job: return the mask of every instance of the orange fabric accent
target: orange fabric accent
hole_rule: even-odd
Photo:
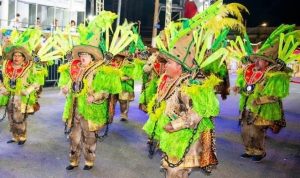
[[[24,65],[21,68],[14,70],[13,62],[12,60],[8,60],[8,62],[7,62],[5,67],[4,65],[6,76],[7,74],[8,78],[12,79],[16,79],[20,77],[28,66],[29,66],[30,62],[28,61],[24,61]],[[16,72],[14,75],[14,71]]]
[[[168,77],[169,76],[165,75],[162,77],[162,79],[160,83],[158,92],[161,91],[163,91],[165,88]]]
[[[244,78],[246,82],[248,85],[252,85],[256,83],[262,79],[265,73],[265,70],[261,71],[256,71],[254,70],[255,66],[255,64],[251,64],[247,66],[244,74]]]
[[[121,67],[123,61],[115,59],[112,59],[110,63],[112,67],[119,68]]]
[[[160,75],[164,73],[165,71],[165,65],[164,64],[157,61],[154,62],[154,68],[153,66],[154,72],[158,75]]]
[[[79,58],[75,59],[71,62],[70,72],[72,81],[75,81],[78,77],[80,69],[80,66],[78,66],[82,63],[81,62]]]

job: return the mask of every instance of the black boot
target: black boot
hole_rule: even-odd
[[[129,120],[123,117],[120,119],[120,121],[125,122],[127,122]]]
[[[26,140],[22,141],[20,141],[19,140],[18,145],[23,145],[26,141]]]
[[[254,155],[250,155],[246,153],[243,154],[239,156],[242,158],[252,158],[253,156]]]
[[[264,155],[256,155],[252,157],[252,161],[257,162],[261,162],[261,161],[265,156],[266,158],[266,153],[262,154]]]
[[[127,120],[128,122],[128,113],[129,105],[129,101],[119,100],[120,104],[121,116],[120,121],[126,122]]]
[[[79,166],[77,166],[70,165],[66,167],[66,170],[72,170],[77,167]]]
[[[210,166],[206,166],[202,168],[203,172],[207,175],[210,175],[212,172],[212,167]]]
[[[13,143],[17,142],[14,140],[9,140],[8,139],[7,144]]]
[[[93,168],[93,166],[91,166],[85,165],[83,169],[84,170],[89,170]]]

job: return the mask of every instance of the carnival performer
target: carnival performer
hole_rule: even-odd
[[[113,118],[115,114],[115,107],[118,100],[120,104],[121,115],[120,121],[127,121],[128,119],[129,103],[134,100],[134,80],[142,76],[142,64],[141,60],[134,58],[135,49],[129,49],[132,44],[136,43],[138,36],[133,29],[134,23],[129,23],[126,21],[121,25],[117,26],[117,28],[113,32],[111,40],[109,37],[109,31],[105,31],[105,34],[102,35],[102,40],[104,44],[100,45],[102,50],[107,57],[111,58],[110,65],[122,73],[121,81],[122,85],[122,90],[119,94],[110,95],[110,102],[109,106],[110,110],[110,122],[113,122]]]
[[[156,39],[156,43],[160,52],[159,56],[167,61],[165,68],[165,73],[160,79],[158,86],[157,93],[148,105],[148,110],[149,118],[143,128],[150,138],[159,142],[159,148],[163,153],[162,166],[166,171],[166,177],[171,178],[187,178],[190,172],[195,168],[200,168],[208,174],[210,174],[214,166],[218,164],[215,147],[214,123],[213,118],[219,114],[219,103],[216,96],[215,87],[221,82],[212,71],[208,75],[204,73],[204,69],[216,61],[222,64],[224,59],[228,57],[229,53],[227,49],[221,46],[212,52],[212,47],[216,41],[212,40],[219,34],[223,28],[232,27],[232,23],[228,23],[227,19],[219,18],[218,13],[222,14],[230,9],[246,9],[241,5],[233,4],[223,5],[220,0],[201,13],[195,16],[190,20],[171,24]],[[244,29],[239,20],[231,18],[237,28]],[[220,26],[210,26],[213,24],[223,24]],[[239,17],[239,14],[235,14]]]
[[[101,27],[106,26],[111,26],[112,23],[108,22],[110,18],[114,18],[116,14],[104,11],[90,23],[88,27],[81,25],[78,30],[80,37],[80,45],[73,46],[72,53],[73,58],[69,63],[62,65],[59,69],[61,76],[59,81],[59,85],[62,89],[62,92],[67,95],[63,118],[71,132],[69,136],[70,140],[70,148],[69,157],[70,163],[66,168],[67,170],[71,170],[79,166],[80,156],[81,152],[83,152],[85,161],[84,170],[89,170],[93,168],[95,162],[96,154],[95,155],[98,133],[108,122],[108,98],[110,94],[120,93],[121,89],[120,74],[110,67],[105,65],[109,62],[104,60],[102,53],[99,48],[100,42]]]
[[[165,66],[165,60],[162,60],[159,56],[159,54],[158,49],[152,48],[148,50],[151,55],[143,67],[143,81],[142,88],[139,100],[139,107],[142,111],[147,112],[147,106],[154,96],[156,94],[157,90],[158,81],[160,77],[164,72]]]
[[[39,76],[36,70],[36,65],[33,60],[31,52],[31,46],[29,39],[32,38],[35,31],[28,29],[21,34],[16,37],[18,39],[11,40],[11,43],[3,49],[6,55],[2,70],[3,76],[3,80],[0,85],[0,106],[6,106],[10,126],[10,130],[12,133],[12,139],[6,142],[9,143],[17,143],[22,146],[27,140],[27,121],[28,115],[33,114],[40,108],[37,105],[37,91],[41,84],[41,76]]]
[[[233,88],[235,92],[240,94],[240,102],[239,106],[240,112],[241,134],[245,149],[245,153],[240,156],[243,158],[248,158],[253,160],[251,161],[259,162],[266,156],[265,139],[267,129],[270,128],[273,133],[278,133],[286,125],[285,120],[282,99],[288,96],[290,79],[292,71],[287,65],[289,63],[298,59],[299,59],[299,55],[293,53],[299,43],[300,39],[293,35],[299,34],[299,31],[294,31],[295,25],[281,25],[275,30],[273,32],[256,52],[253,52],[248,38],[245,38],[246,43],[244,45],[241,41],[240,51],[248,52],[241,56],[245,64],[244,68],[239,70],[236,84],[237,86]],[[238,50],[236,48],[232,51]]]

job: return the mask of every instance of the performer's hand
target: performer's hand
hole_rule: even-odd
[[[65,86],[65,87],[62,88],[63,95],[64,93],[65,95],[69,92],[69,88]]]
[[[22,90],[21,93],[22,96],[27,96],[28,94],[26,90]]]
[[[123,81],[124,81],[131,79],[127,76],[122,76],[121,79]]]
[[[232,86],[232,91],[233,91],[235,95],[239,92],[239,87],[235,86],[233,88]]]
[[[259,99],[255,99],[254,101],[253,99],[252,105],[255,106],[259,105],[258,102],[259,104]]]
[[[92,95],[88,96],[87,101],[90,105],[93,101],[94,102],[95,99],[94,96],[90,96]]]
[[[174,129],[172,125],[170,124],[172,123],[168,123],[164,128],[165,131],[170,132],[168,133],[174,132]]]
[[[1,87],[0,88],[0,94],[3,95],[7,95],[8,93],[6,89],[7,88]]]

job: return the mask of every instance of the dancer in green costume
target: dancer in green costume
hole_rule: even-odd
[[[269,37],[256,52],[254,52],[247,37],[245,39],[246,43],[232,43],[233,45],[240,44],[241,50],[239,52],[244,51],[240,57],[242,59],[246,59],[245,67],[239,70],[236,84],[237,86],[233,88],[235,92],[240,94],[240,102],[239,106],[240,112],[240,118],[242,139],[245,147],[245,153],[240,156],[243,158],[249,158],[256,162],[260,162],[266,155],[265,144],[265,139],[266,131],[269,127],[274,133],[279,133],[282,127],[285,127],[285,123],[284,112],[282,104],[282,99],[288,96],[290,79],[292,71],[287,65],[289,63],[300,58],[300,55],[292,54],[299,44],[300,40],[297,36],[297,33],[299,36],[299,31],[294,31],[294,25],[280,25]]]
[[[117,101],[119,101],[120,105],[121,114],[120,119],[122,121],[127,121],[128,119],[129,103],[134,100],[134,80],[141,78],[142,72],[142,67],[141,67],[143,63],[140,59],[134,58],[135,51],[137,43],[140,40],[138,34],[134,30],[134,23],[129,23],[128,24],[126,20],[122,25],[118,25],[112,33],[112,38],[110,38],[110,30],[103,32],[101,38],[102,42],[100,46],[106,57],[111,59],[109,64],[116,70],[120,71],[122,75],[121,78],[122,89],[120,93],[109,96],[109,117],[110,122],[113,122],[113,118],[115,114],[115,109]]]
[[[121,73],[111,67],[106,65],[109,62],[104,59],[99,47],[100,41],[101,27],[110,26],[112,21],[108,20],[115,18],[115,14],[109,12],[103,11],[100,15],[96,17],[94,21],[90,22],[89,27],[80,26],[78,30],[80,34],[80,45],[74,46],[72,50],[72,55],[73,59],[68,63],[63,65],[59,68],[60,75],[59,85],[62,89],[62,92],[66,94],[66,102],[63,115],[63,120],[67,123],[67,127],[71,130],[69,135],[70,141],[70,151],[69,155],[70,163],[66,168],[68,170],[72,170],[79,165],[81,151],[83,151],[85,162],[84,170],[90,170],[94,166],[96,155],[95,156],[97,138],[97,134],[108,122],[108,98],[110,94],[115,94],[120,92],[122,87],[120,81]]]
[[[40,109],[37,101],[38,97],[37,92],[44,83],[44,76],[39,72],[36,61],[32,58],[34,54],[30,53],[40,44],[40,37],[41,31],[36,29],[27,29],[21,33],[15,30],[12,32],[8,42],[3,47],[3,52],[6,56],[4,61],[2,70],[3,76],[3,80],[0,84],[0,106],[5,106],[7,112],[10,125],[10,130],[12,133],[12,139],[6,143],[14,143],[16,142],[20,145],[24,144],[27,139],[27,118],[29,114],[33,114]],[[43,58],[45,54],[40,52],[39,54],[34,56],[37,58]],[[55,52],[46,57],[51,57]],[[48,51],[44,49],[44,52],[48,54]]]
[[[157,92],[153,99],[148,105],[148,110],[149,118],[143,128],[148,135],[151,141],[155,140],[159,142],[159,149],[164,153],[162,161],[162,166],[166,171],[166,177],[171,178],[187,178],[193,168],[201,168],[207,173],[211,173],[211,168],[218,163],[216,156],[215,147],[214,124],[212,119],[219,114],[219,103],[215,92],[215,88],[221,81],[213,72],[205,73],[204,70],[217,61],[222,64],[225,58],[229,58],[229,51],[221,45],[212,51],[216,38],[225,27],[231,28],[234,26],[243,31],[244,27],[239,21],[241,18],[239,13],[235,14],[240,18],[235,19],[227,17],[221,18],[218,14],[222,14],[228,10],[235,9],[237,13],[240,9],[244,9],[243,5],[234,4],[222,5],[222,1],[218,1],[202,13],[198,14],[190,20],[177,23],[172,23],[157,37],[156,42],[158,48],[160,52],[159,56],[167,61],[165,74],[161,76],[158,86]],[[215,24],[223,24],[219,26]]]

